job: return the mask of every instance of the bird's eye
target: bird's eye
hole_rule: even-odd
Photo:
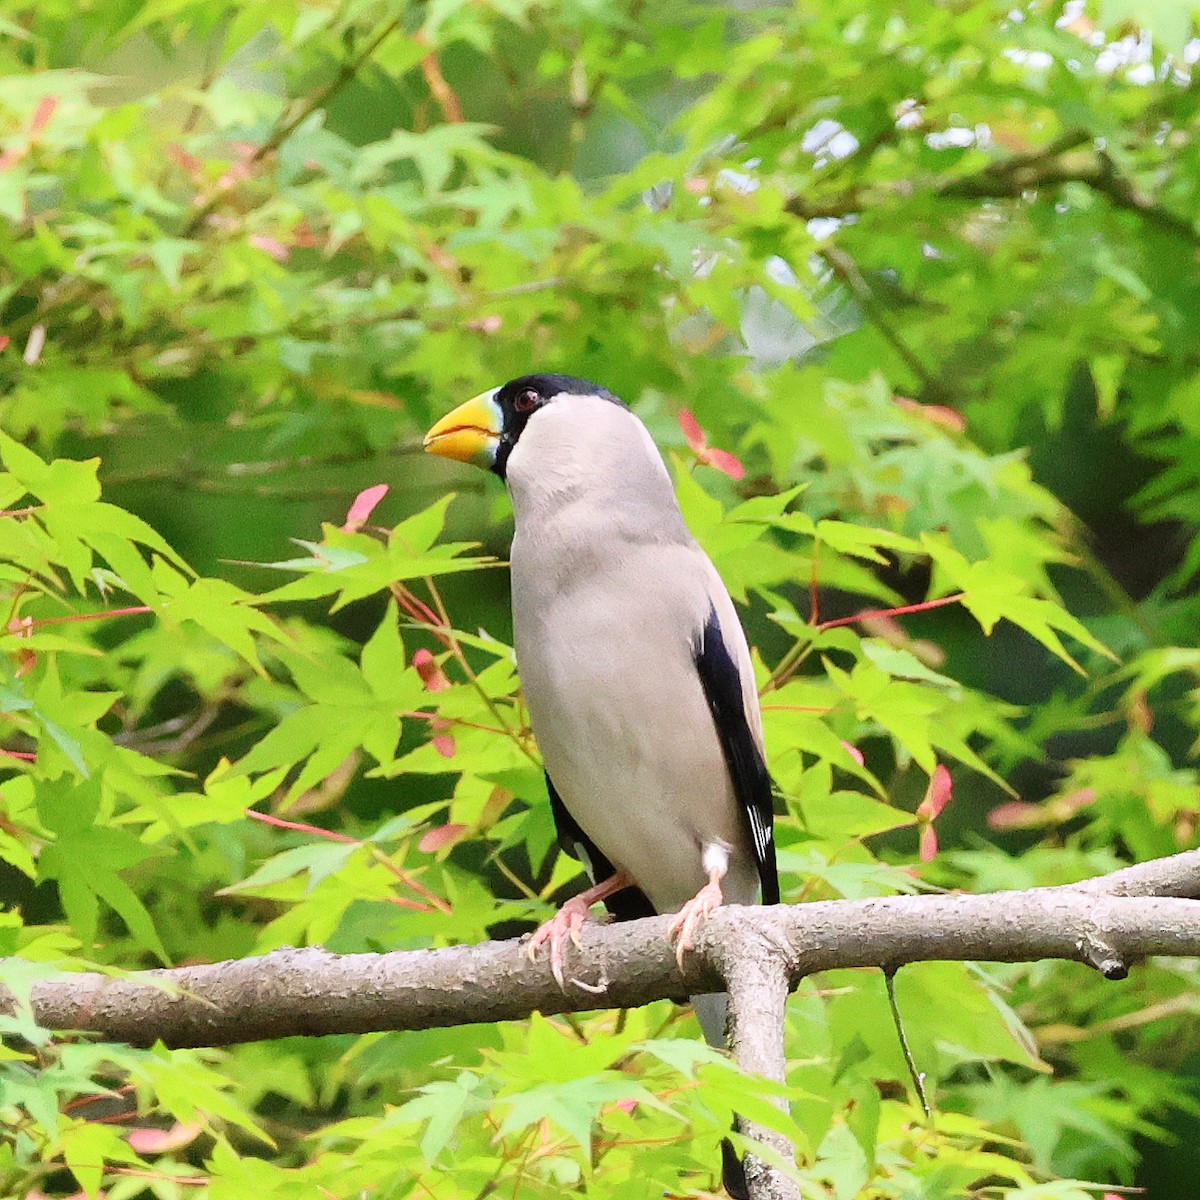
[[[525,413],[530,412],[537,407],[540,401],[540,397],[539,393],[531,389],[526,389],[518,394],[514,402],[514,408],[519,412]]]

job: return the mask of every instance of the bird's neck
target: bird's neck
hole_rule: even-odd
[[[508,481],[518,536],[535,536],[539,541],[557,544],[559,554],[604,552],[607,546],[615,552],[628,543],[674,543],[691,540],[668,477],[660,463],[632,474],[623,463],[604,463],[593,457],[580,465],[559,461],[535,474],[515,477],[510,473]]]
[[[557,511],[579,504],[602,509],[649,508],[681,520],[670,478],[656,446],[645,429],[628,411],[598,400],[586,422],[575,419],[572,411],[545,411],[531,421],[508,459],[506,478],[518,522],[549,519]]]

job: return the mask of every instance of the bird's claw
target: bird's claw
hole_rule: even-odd
[[[694,948],[696,931],[703,922],[707,921],[723,902],[723,894],[718,881],[710,880],[693,898],[683,905],[674,918],[668,931],[668,939],[676,941],[676,957],[679,968],[683,970],[685,953]]]
[[[540,926],[532,935],[526,947],[526,953],[530,961],[536,962],[540,948],[549,942],[549,960],[551,971],[560,989],[565,991],[563,951],[568,939],[578,949],[582,948],[580,933],[583,924],[588,915],[588,908],[572,900],[567,901],[551,919]]]

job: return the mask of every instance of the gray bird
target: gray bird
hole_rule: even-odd
[[[543,757],[552,812],[562,848],[583,863],[592,884],[533,935],[531,953],[548,943],[551,965],[561,985],[564,943],[575,938],[589,906],[603,899],[617,920],[675,912],[671,929],[681,961],[701,923],[724,901],[743,904],[779,902],[771,784],[764,760],[760,712],[747,642],[728,591],[684,523],[667,470],[646,428],[626,405],[602,387],[568,375],[525,375],[463,404],[432,426],[424,441],[428,452],[489,468],[507,482],[515,514],[511,580],[516,659],[535,736]],[[707,1040],[723,1046],[726,997],[721,995],[693,997]],[[745,1187],[740,1164],[726,1142],[726,1188],[735,1193]]]

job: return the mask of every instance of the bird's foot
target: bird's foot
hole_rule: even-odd
[[[709,880],[693,898],[684,904],[674,918],[668,931],[668,938],[676,941],[676,959],[682,971],[684,954],[695,946],[695,932],[703,922],[707,921],[722,903],[724,899],[718,876],[710,876]]]
[[[563,952],[568,940],[581,949],[580,932],[585,920],[589,919],[589,905],[582,896],[576,896],[566,901],[553,918],[541,925],[532,935],[526,947],[526,953],[531,961],[536,961],[542,945],[549,943],[549,960],[552,973],[561,990],[565,990]]]

